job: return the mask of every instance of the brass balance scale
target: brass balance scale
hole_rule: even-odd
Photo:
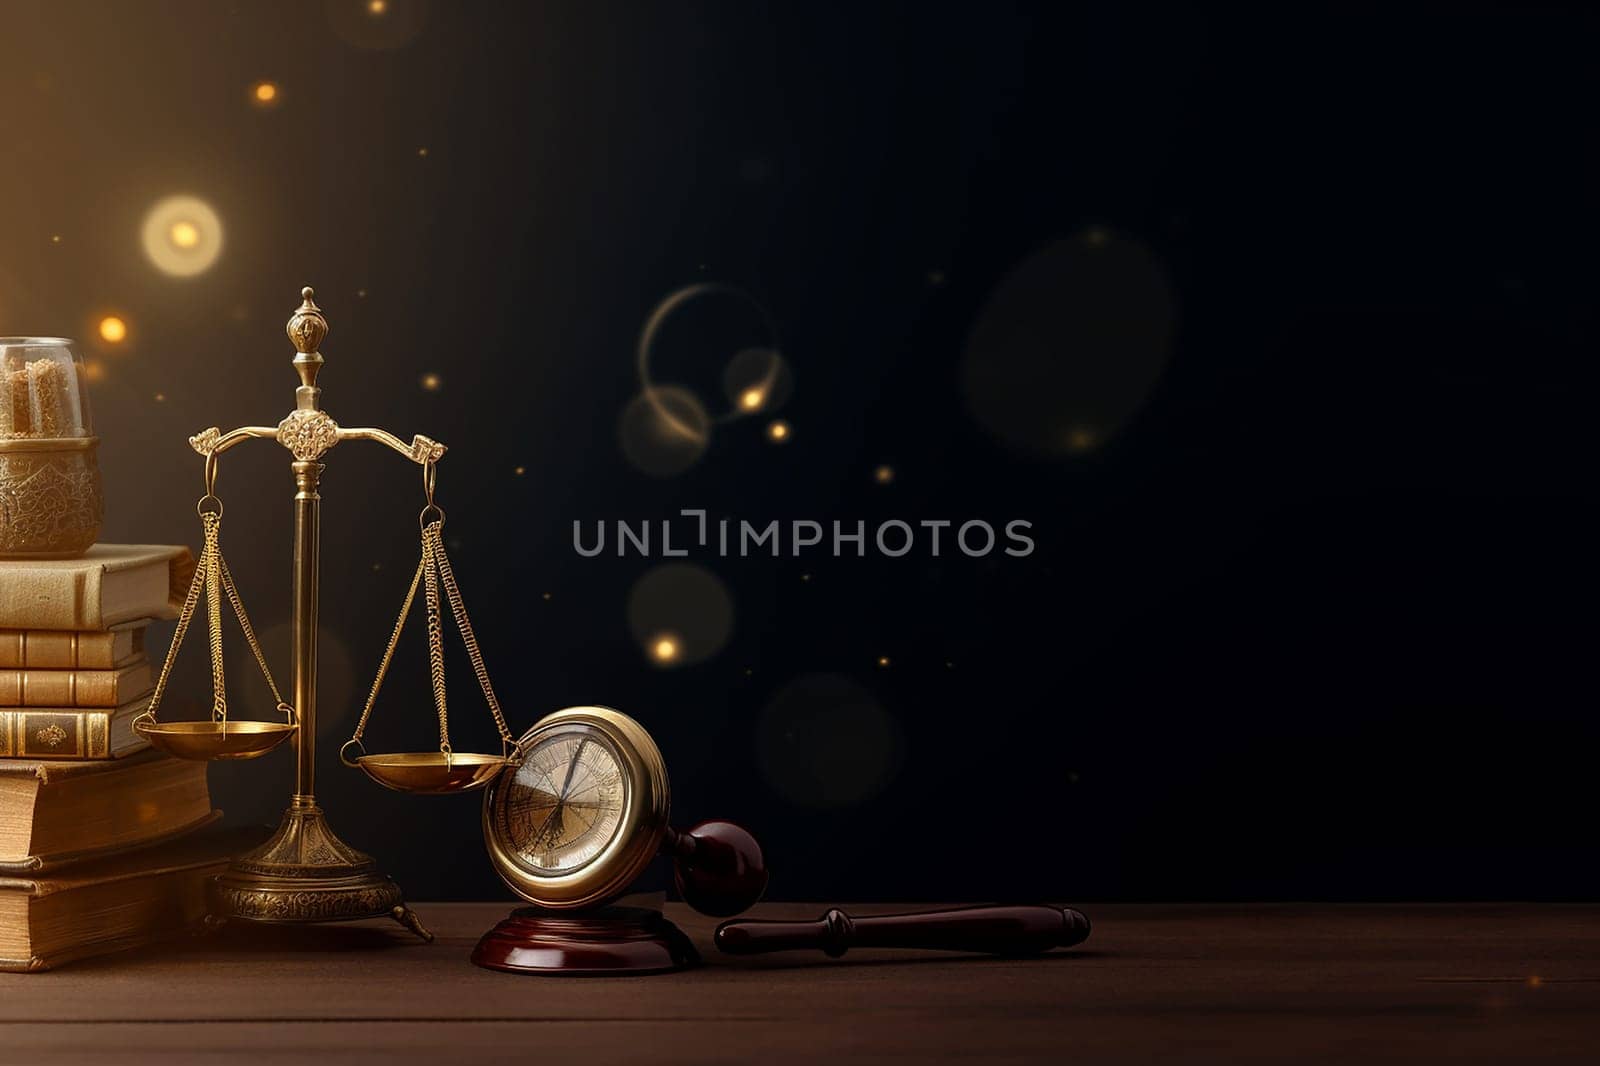
[[[320,346],[329,328],[309,286],[285,328],[296,349],[296,408],[275,427],[208,428],[189,440],[204,460],[204,494],[195,506],[203,525],[203,545],[155,691],[135,726],[156,747],[182,759],[239,760],[258,757],[293,738],[297,749],[295,790],[278,830],[267,842],[236,860],[216,882],[212,925],[231,919],[289,924],[391,917],[425,940],[432,940],[394,882],[367,856],[337,838],[315,798],[320,480],[325,452],[344,440],[374,440],[422,466],[425,504],[419,516],[421,555],[353,735],[340,750],[340,759],[389,789],[418,794],[460,793],[488,787],[509,768],[509,782],[487,796],[483,826],[492,861],[510,888],[555,918],[519,912],[489,935],[511,954],[479,951],[481,964],[522,972],[661,972],[691,963],[694,951],[669,921],[636,908],[608,908],[659,851],[674,855],[684,897],[706,913],[731,914],[752,904],[766,886],[766,869],[755,840],[732,823],[708,822],[678,834],[667,825],[668,789],[664,762],[649,735],[632,719],[608,708],[571,708],[546,717],[520,739],[512,735],[493,689],[444,545],[444,512],[435,501],[440,443],[419,434],[408,444],[381,429],[340,427],[319,405]],[[285,700],[274,680],[219,544],[223,506],[216,494],[219,455],[247,439],[274,439],[290,451],[295,482],[293,701]],[[419,588],[426,602],[430,680],[440,735],[437,751],[367,754],[362,739]],[[442,636],[447,605],[502,743],[498,754],[456,752],[450,744]],[[202,721],[164,721],[159,717],[172,669],[203,595],[206,601],[212,686],[211,717]],[[229,603],[283,720],[241,720],[228,714],[222,636],[223,600]],[[531,927],[541,961],[518,949]],[[548,950],[566,942],[567,955]]]
[[[196,506],[204,529],[203,547],[151,703],[134,725],[157,748],[184,759],[237,760],[259,757],[292,737],[297,749],[295,790],[276,833],[267,842],[236,860],[216,883],[213,922],[234,918],[260,922],[316,922],[391,917],[425,940],[433,939],[404,901],[401,889],[365,854],[339,840],[315,799],[319,585],[319,487],[325,454],[340,441],[369,440],[384,444],[422,467],[427,503],[422,514],[422,558],[352,743],[357,746],[418,585],[424,583],[429,610],[430,666],[440,725],[440,750],[426,754],[364,755],[353,762],[382,784],[407,791],[439,793],[482,787],[506,764],[513,742],[489,683],[440,535],[445,513],[433,501],[437,464],[446,447],[423,435],[414,436],[409,444],[381,429],[340,427],[321,407],[317,378],[324,361],[319,348],[329,328],[309,286],[285,328],[297,352],[292,363],[300,379],[294,410],[276,426],[246,426],[223,433],[213,426],[190,438],[190,444],[204,459],[205,493]],[[274,681],[219,545],[223,506],[215,493],[219,456],[250,438],[275,440],[289,451],[296,488],[293,597],[293,699],[285,700]],[[444,689],[439,592],[442,585],[503,740],[499,756],[454,753],[449,744]],[[206,597],[213,692],[211,718],[204,721],[163,721],[158,717],[172,668],[202,596]],[[222,664],[222,600],[230,604],[283,720],[242,721],[229,715]]]

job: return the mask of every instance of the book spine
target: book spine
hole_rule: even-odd
[[[107,670],[113,666],[118,632],[96,632],[82,633],[71,631],[0,630],[0,669]]]
[[[148,661],[140,661],[115,670],[0,670],[0,708],[114,708],[149,691],[154,686]]]
[[[46,760],[55,759],[104,759],[116,757],[142,746],[137,735],[128,730],[116,728],[117,740],[113,743],[113,728],[120,725],[123,717],[131,721],[130,707],[113,709],[73,711],[54,709],[48,711],[0,710],[0,757]],[[138,714],[138,708],[132,708],[132,714]]]
[[[122,671],[66,670],[0,670],[0,707],[16,708],[33,707],[61,707],[114,708],[122,702],[121,687]]]

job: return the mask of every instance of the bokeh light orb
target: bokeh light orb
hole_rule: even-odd
[[[397,49],[409,44],[420,35],[427,21],[430,5],[424,0],[326,0],[325,9],[330,26],[338,37],[346,43],[361,49],[378,51]]]
[[[747,348],[736,353],[724,370],[723,387],[735,415],[743,416],[776,411],[786,403],[793,390],[793,377],[787,363],[777,351],[769,348]]]
[[[141,229],[142,244],[147,258],[163,273],[176,277],[191,277],[204,272],[213,266],[223,250],[224,240],[223,226],[215,210],[204,200],[188,195],[176,195],[160,200],[146,213]]]
[[[1100,227],[1046,248],[1021,263],[994,290],[975,322],[966,346],[962,378],[971,415],[1007,445],[1031,454],[1064,457],[1087,454],[1103,446],[1141,407],[1167,367],[1175,326],[1175,303],[1165,272],[1153,254],[1141,244]]]
[[[318,714],[317,729],[319,738],[347,737],[360,710],[371,676],[358,678],[356,661],[342,633],[325,625],[319,626],[317,661]],[[228,644],[226,665],[229,703],[244,711],[237,716],[261,720],[283,720],[247,643]],[[288,670],[293,657],[293,625],[287,620],[258,629],[258,638],[280,691],[292,701],[292,677]],[[408,680],[399,663],[390,672],[374,712],[374,722],[396,726],[407,717],[404,680]],[[427,693],[426,668],[412,664],[418,672],[408,675],[421,691]],[[423,725],[414,733],[406,733],[406,740],[426,740],[429,726]],[[204,654],[185,645],[184,656],[194,654],[198,662],[204,662]],[[436,723],[429,696],[427,720]],[[403,587],[393,593],[397,606]],[[463,725],[474,720],[470,714],[463,717]],[[388,599],[389,589],[382,587],[383,598]],[[239,590],[245,598],[251,596],[248,589]],[[370,652],[375,657],[382,649],[378,646]],[[362,673],[371,668],[363,662]]]
[[[774,443],[785,443],[791,439],[793,430],[789,423],[781,419],[772,421],[767,427],[766,434],[768,440]]]
[[[702,662],[716,655],[726,644],[733,631],[735,611],[732,598],[722,580],[704,566],[676,562],[655,567],[640,577],[630,591],[627,604],[628,628],[652,664],[659,666],[678,666]]]
[[[424,391],[433,392],[437,392],[442,388],[443,382],[442,376],[435,372],[427,372],[420,375],[418,381],[420,386]]]
[[[280,97],[280,90],[274,82],[263,80],[251,86],[250,95],[251,100],[257,107],[268,108],[276,106]]]
[[[757,728],[757,757],[762,775],[776,792],[798,806],[821,809],[851,807],[882,793],[898,771],[904,748],[900,727],[865,688],[843,675],[817,674],[799,677],[780,690],[763,710]]]
[[[655,385],[647,388],[632,398],[624,409],[619,421],[619,444],[626,460],[641,472],[657,477],[670,477],[689,469],[702,457],[710,441],[711,420],[694,392],[677,385]]]
[[[110,344],[119,344],[127,338],[128,328],[125,320],[118,315],[108,315],[101,318],[97,327],[100,338]]]

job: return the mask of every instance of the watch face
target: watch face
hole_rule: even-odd
[[[518,860],[540,876],[556,876],[580,870],[603,852],[617,834],[627,806],[627,785],[618,753],[608,738],[591,727],[578,725],[541,739],[525,756],[505,787],[501,809],[502,829]]]
[[[670,804],[669,783],[658,747],[639,723],[611,707],[568,707],[545,717],[519,739],[512,762],[486,789],[482,825],[490,861],[509,888],[529,902],[549,909],[575,909],[603,905],[625,892],[657,854],[666,831]]]

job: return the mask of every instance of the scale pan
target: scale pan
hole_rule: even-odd
[[[294,734],[295,726],[283,722],[230,720],[225,722],[201,721],[142,723],[136,725],[137,730],[157,748],[176,757],[189,760],[240,760],[260,757]]]
[[[427,752],[376,754],[362,756],[354,761],[371,779],[392,790],[422,794],[443,794],[473,791],[489,784],[510,761],[504,756],[472,753],[455,753],[449,756],[434,750]]]

